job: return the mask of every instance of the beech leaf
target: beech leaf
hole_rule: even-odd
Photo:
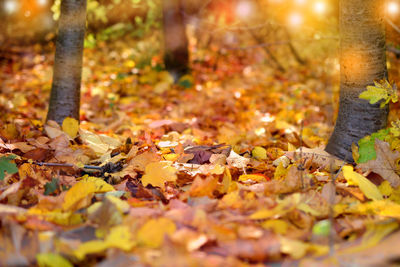
[[[67,133],[69,137],[73,139],[77,136],[79,129],[79,122],[75,119],[70,117],[66,117],[68,118],[65,118],[62,124],[62,130],[66,133]]]

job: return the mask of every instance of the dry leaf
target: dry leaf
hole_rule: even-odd
[[[142,180],[142,184],[146,187],[149,183],[153,186],[157,186],[163,189],[164,189],[165,183],[166,182],[170,181],[171,182],[175,182],[177,178],[176,173],[176,169],[166,162],[152,162],[147,165],[145,169],[145,175],[143,175]]]
[[[356,166],[365,172],[371,171],[380,175],[384,179],[390,182],[391,185],[395,188],[400,185],[400,176],[396,173],[400,169],[396,166],[396,162],[400,157],[400,153],[397,151],[392,151],[389,144],[376,138],[375,142],[376,160],[371,160],[365,163],[359,164]]]

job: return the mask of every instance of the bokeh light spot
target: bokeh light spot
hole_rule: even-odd
[[[248,17],[252,14],[253,10],[253,3],[252,3],[249,1],[240,1],[237,5],[235,10],[238,17],[242,18],[246,18]]]
[[[315,1],[313,8],[315,13],[320,14],[321,14],[325,13],[326,9],[326,4],[324,2],[320,1],[316,2]]]
[[[300,26],[303,22],[303,17],[298,13],[293,13],[289,15],[288,21],[291,26],[295,27]]]
[[[18,5],[16,1],[12,0],[8,0],[4,2],[4,9],[6,13],[11,14],[16,12],[18,8]]]
[[[399,3],[394,1],[392,1],[387,4],[387,11],[389,15],[397,15],[399,12]]]

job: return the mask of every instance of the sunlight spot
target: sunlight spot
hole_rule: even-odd
[[[395,15],[399,13],[399,4],[397,3],[398,2],[392,1],[387,4],[387,11],[389,14],[390,15]]]
[[[299,5],[304,5],[306,2],[306,0],[295,0],[295,3]]]
[[[17,11],[18,7],[17,2],[12,0],[9,0],[4,3],[4,8],[6,12],[7,13],[11,14]]]
[[[323,2],[319,1],[315,3],[314,2],[314,7],[313,7],[315,12],[318,14],[322,14],[325,13],[326,9],[326,4]]]
[[[290,134],[295,132],[295,129],[292,127],[288,127],[290,128],[286,128],[284,131],[285,134]]]
[[[263,117],[262,116],[261,121],[266,123],[273,122],[275,120],[275,116],[274,116],[269,113],[265,113]]]
[[[298,13],[293,13],[289,15],[288,21],[290,25],[295,27],[300,26],[303,22],[303,17]]]
[[[49,2],[46,0],[37,0],[37,3],[42,6],[44,6]]]
[[[201,86],[203,85],[197,84],[195,88],[196,90],[200,92],[201,90],[202,92],[203,87]]]
[[[235,98],[239,99],[241,97],[241,93],[237,91],[235,92],[234,93]]]
[[[265,128],[262,127],[260,128],[255,129],[255,133],[258,137],[259,136],[265,135],[266,131]]]
[[[246,18],[250,16],[252,14],[253,10],[253,4],[249,1],[241,1],[237,4],[236,9],[236,14],[241,18]]]

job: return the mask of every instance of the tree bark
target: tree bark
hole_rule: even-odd
[[[66,117],[71,117],[79,120],[80,98],[80,92],[82,68],[83,48],[86,23],[86,0],[62,0],[61,5],[61,12],[59,21],[58,34],[56,41],[56,47],[52,86],[49,107],[46,120],[53,120],[61,124]]]
[[[174,78],[178,79],[181,76],[188,72],[189,68],[189,63],[188,40],[186,35],[184,19],[183,14],[183,9],[180,0],[162,0],[163,8],[163,21],[164,43],[164,62],[167,70],[173,74]]]
[[[366,86],[372,84],[374,80],[379,80],[387,77],[385,49],[384,6],[384,0],[340,0],[340,13],[339,17],[340,27],[340,97],[338,118],[332,135],[326,147],[326,151],[340,158],[349,162],[353,162],[351,147],[352,143],[357,143],[359,139],[380,129],[386,127],[387,119],[389,107],[380,108],[379,104],[371,105],[365,100],[358,98],[361,92],[366,90]]]

